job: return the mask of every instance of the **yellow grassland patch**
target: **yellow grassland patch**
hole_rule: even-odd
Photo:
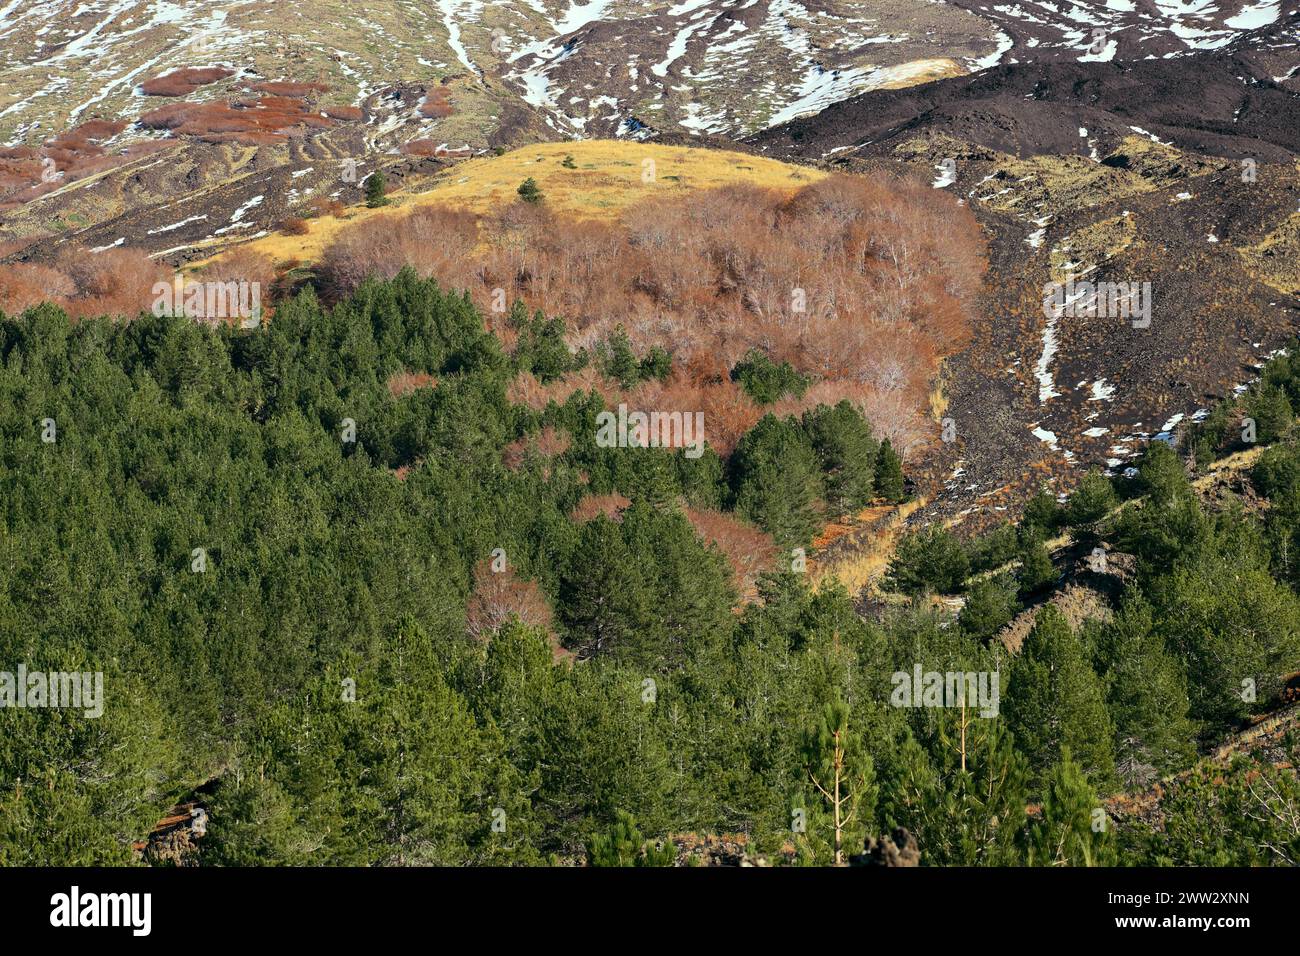
[[[393,192],[390,205],[376,209],[353,208],[340,218],[325,216],[308,220],[309,231],[304,235],[271,234],[240,246],[278,261],[315,261],[343,228],[376,215],[398,216],[427,205],[451,205],[483,213],[516,201],[518,187],[527,177],[535,180],[550,208],[582,219],[603,220],[616,219],[627,207],[655,193],[670,195],[740,183],[790,192],[825,178],[824,172],[736,152],[613,140],[590,140],[532,145],[502,155],[472,159],[451,166],[436,178],[432,187],[415,193]],[[563,164],[570,155],[572,168]]]
[[[1278,291],[1290,294],[1300,290],[1300,213],[1292,213],[1257,244],[1238,248],[1238,253],[1248,274]]]
[[[883,81],[869,85],[868,89],[901,89],[930,82],[941,79],[964,75],[969,71],[955,60],[945,57],[919,59],[905,62],[896,66],[880,68],[877,73]]]

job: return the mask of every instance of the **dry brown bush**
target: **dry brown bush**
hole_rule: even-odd
[[[204,67],[200,68],[180,68],[163,75],[145,80],[140,86],[140,92],[147,96],[163,96],[172,97],[188,95],[200,87],[233,75],[233,70],[220,67]]]
[[[47,141],[38,149],[30,147],[0,147],[0,208],[15,207],[74,180],[121,165],[154,148],[156,144],[138,144],[108,154],[99,144],[124,130],[126,123],[98,118],[88,121]],[[48,170],[54,170],[59,176],[51,180],[44,177]]]
[[[742,597],[752,597],[757,593],[756,584],[759,575],[774,568],[780,553],[771,536],[729,514],[711,510],[699,510],[687,508],[686,515],[700,538],[716,547],[728,560],[736,586]]]
[[[112,315],[132,318],[151,308],[154,299],[153,288],[156,283],[170,279],[169,270],[151,260],[141,249],[115,248],[95,253],[80,247],[66,247],[52,262],[0,265],[0,309],[12,315],[40,302],[51,302],[78,318]]]
[[[92,254],[80,249],[65,249],[54,265],[72,279],[76,287],[75,295],[62,303],[69,314],[78,317],[113,315],[131,318],[151,308],[154,300],[153,288],[155,284],[170,279],[169,269],[150,259],[144,251],[130,248],[115,248]]]
[[[226,254],[205,266],[200,276],[204,281],[239,282],[259,283],[268,290],[276,278],[276,271],[270,257],[245,247],[236,247]]]
[[[444,87],[437,87],[427,92],[425,100],[420,104],[419,111],[424,117],[441,119],[452,115],[454,111],[450,101],[450,92]]]
[[[424,157],[431,157],[436,155],[438,151],[438,144],[430,139],[419,139],[406,142],[400,148],[401,153],[405,155]]]
[[[409,394],[421,388],[432,388],[437,386],[437,378],[428,373],[418,372],[402,371],[393,374],[386,383],[390,393],[394,397],[401,397]]]
[[[300,99],[273,95],[251,100],[242,100],[231,103],[192,103],[186,101],[171,103],[142,115],[138,122],[147,128],[169,130],[175,135],[192,136],[207,142],[236,142],[255,144],[282,141],[291,136],[300,136],[309,128],[324,129],[334,125],[334,120],[313,110]]]
[[[524,405],[535,411],[543,411],[552,400],[561,405],[576,391],[586,392],[595,391],[604,397],[607,401],[618,396],[621,391],[617,383],[608,380],[592,366],[588,365],[580,371],[545,384],[536,379],[530,372],[520,372],[507,387],[507,397],[512,403]]]
[[[362,119],[364,114],[362,108],[349,105],[329,105],[321,108],[321,112],[329,118],[346,121],[358,121]]]
[[[514,616],[524,624],[538,628],[551,635],[553,625],[553,612],[537,583],[518,577],[508,565],[499,572],[492,571],[490,560],[482,560],[475,566],[473,574],[473,590],[467,603],[466,624],[469,635],[476,640],[486,642]]]
[[[627,509],[631,503],[630,499],[614,491],[614,493],[599,495],[588,495],[582,498],[575,507],[570,515],[571,520],[580,523],[584,523],[593,519],[602,514],[613,520],[620,520],[623,511]]]
[[[346,206],[340,200],[326,196],[317,196],[310,201],[309,206],[320,216],[332,216],[337,217],[346,210]]]
[[[532,452],[544,459],[550,459],[564,454],[572,444],[569,434],[552,426],[545,426],[537,435],[525,435],[508,444],[503,450],[503,460],[507,468],[513,471],[521,467]],[[545,474],[549,477],[549,466],[546,466]]]
[[[258,284],[263,321],[268,320],[273,311],[272,305],[279,277],[273,262],[266,256],[245,247],[237,247],[228,253],[205,266],[196,278],[206,282],[241,283]],[[239,322],[238,316],[231,316],[228,321]]]
[[[0,310],[12,316],[43,302],[49,301],[62,304],[75,295],[76,287],[72,279],[59,270],[47,265],[23,263],[0,265]]]
[[[444,285],[463,288],[470,284],[473,272],[469,259],[478,237],[477,218],[466,211],[441,207],[422,207],[405,216],[396,224],[387,216],[374,217],[346,228],[326,251],[319,266],[328,292],[338,295],[354,290],[366,277],[393,278],[404,266],[412,266],[420,275],[437,277]]]
[[[591,348],[622,325],[640,351],[659,345],[674,354],[674,374],[667,383],[647,383],[632,395],[641,407],[704,411],[708,441],[723,454],[766,410],[794,414],[819,401],[851,400],[905,453],[915,450],[933,431],[925,422],[939,362],[967,342],[969,313],[985,267],[985,243],[971,214],[922,182],[883,176],[833,176],[788,195],[742,185],[670,198],[655,197],[630,208],[619,223],[577,221],[556,213],[545,204],[512,203],[480,218],[449,210],[420,210],[424,223],[439,222],[438,239],[414,215],[399,224],[380,216],[346,229],[323,259],[331,293],[344,294],[370,273],[389,277],[408,264],[454,288],[468,288],[494,330],[509,344],[513,331],[488,309],[496,288],[531,308],[564,317],[570,346]],[[815,383],[803,398],[760,409],[729,381],[729,369],[754,347],[795,366]],[[522,377],[511,386],[512,399],[536,408],[597,384],[607,401],[622,396],[589,370],[545,386]]]

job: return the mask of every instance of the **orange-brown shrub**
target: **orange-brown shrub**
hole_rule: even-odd
[[[426,96],[419,108],[419,114],[429,118],[444,118],[451,115],[454,111],[450,101],[450,91],[444,87],[437,87],[427,92]]]
[[[569,434],[552,426],[546,426],[536,435],[525,435],[506,445],[503,451],[503,460],[507,468],[513,471],[522,466],[531,451],[544,459],[548,459],[560,456],[572,446]]]
[[[436,156],[438,149],[438,145],[433,140],[427,139],[418,139],[406,142],[400,147],[400,151],[406,155],[419,156],[423,157]]]
[[[291,216],[284,219],[279,226],[280,230],[291,235],[305,235],[310,231],[310,227],[304,218]]]
[[[204,282],[241,283],[257,284],[264,322],[274,312],[270,306],[277,287],[278,274],[272,260],[266,256],[245,247],[237,247],[228,253],[205,266],[196,278]],[[238,317],[232,316],[227,320],[233,323],[239,321]]]
[[[278,96],[266,96],[255,100],[241,100],[234,103],[192,103],[186,101],[171,103],[142,115],[138,120],[145,128],[170,130],[174,135],[186,135],[210,142],[241,142],[250,144],[281,141],[289,137],[303,134],[307,128],[328,128],[334,124],[333,120],[311,109],[300,99]]]
[[[239,282],[257,282],[268,288],[276,279],[276,271],[270,257],[245,247],[236,247],[223,256],[206,265],[202,270],[201,277],[204,281]]]
[[[355,288],[368,276],[391,278],[405,266],[411,266],[422,275],[436,277],[446,285],[464,287],[469,284],[473,274],[469,256],[479,238],[477,218],[467,211],[440,207],[423,207],[402,218],[398,229],[389,217],[375,217],[344,229],[322,257],[320,269],[327,290],[334,294],[343,294]]]
[[[31,263],[18,263],[10,265],[0,265],[0,311],[13,315],[46,301],[62,304],[75,295],[76,287],[71,278],[59,270],[47,265]]]
[[[392,374],[386,384],[392,397],[401,397],[409,394],[421,388],[432,388],[437,386],[437,378],[428,373],[403,371]]]
[[[732,515],[712,510],[700,510],[688,508],[685,513],[700,538],[716,547],[728,560],[736,586],[743,597],[756,595],[756,581],[762,573],[773,570],[781,553],[770,536]]]
[[[363,110],[359,107],[347,105],[329,105],[321,108],[321,112],[329,118],[346,121],[360,121],[363,117]]]
[[[200,87],[233,75],[233,70],[221,67],[187,67],[177,69],[163,75],[146,80],[140,84],[140,91],[147,96],[165,96],[172,97],[188,95]]]
[[[983,238],[971,213],[921,182],[882,176],[833,176],[790,195],[739,185],[671,198],[652,197],[629,209],[620,223],[575,221],[541,205],[516,202],[483,217],[427,207],[395,228],[392,219],[377,217],[345,230],[321,263],[332,294],[344,294],[368,274],[392,275],[407,263],[453,287],[469,289],[494,331],[509,341],[513,331],[489,309],[496,289],[550,315],[564,316],[570,346],[592,348],[622,325],[640,351],[659,345],[674,354],[670,381],[646,383],[631,395],[641,407],[704,411],[708,442],[723,453],[766,412],[795,413],[818,402],[853,401],[906,456],[934,432],[925,419],[939,362],[964,344],[969,333],[968,315],[985,269]],[[729,371],[751,348],[790,363],[814,381],[804,398],[761,409],[729,381]],[[511,398],[535,408],[566,397],[576,388],[598,386],[608,402],[625,396],[589,370],[545,386],[522,377],[511,385]],[[403,240],[406,231],[427,234],[430,221],[445,223],[440,239]]]
[[[472,593],[467,603],[466,624],[469,635],[476,640],[486,642],[514,616],[524,624],[538,628],[550,634],[553,626],[553,612],[539,586],[534,582],[518,577],[508,564],[499,572],[493,572],[489,559],[477,563],[473,572]]]
[[[334,216],[336,217],[345,211],[346,207],[340,200],[326,196],[317,196],[310,201],[309,206],[320,216]]]
[[[157,146],[151,143],[146,150],[141,143],[109,154],[98,144],[124,130],[126,123],[95,118],[46,141],[39,149],[28,147],[0,147],[0,209],[20,205],[73,180],[127,163],[142,153]],[[51,168],[60,175],[49,181],[42,177]]]
[[[543,411],[552,400],[561,405],[576,391],[587,392],[595,390],[608,400],[621,391],[617,382],[609,381],[594,366],[589,365],[579,371],[546,384],[542,383],[529,372],[521,372],[507,385],[506,396],[512,403],[525,405],[534,411]]]
[[[612,520],[620,520],[623,511],[627,509],[631,503],[630,499],[614,491],[614,493],[602,495],[587,495],[581,499],[570,514],[570,518],[575,522],[582,523],[592,520],[599,515],[604,515]]]
[[[75,317],[117,315],[132,318],[152,307],[154,283],[169,280],[170,274],[166,268],[150,259],[143,251],[130,248],[112,248],[96,253],[77,247],[66,247],[52,262],[0,265],[0,309],[11,315],[44,301],[56,304]]]

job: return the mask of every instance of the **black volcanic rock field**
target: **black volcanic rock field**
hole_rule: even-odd
[[[957,440],[940,447],[928,477],[946,486],[930,510],[970,516],[977,524],[1000,519],[1044,479],[1066,489],[1089,465],[1119,470],[1147,438],[1175,429],[1254,376],[1262,358],[1285,344],[1300,324],[1300,281],[1294,236],[1300,200],[1300,96],[1271,79],[1255,49],[1240,41],[1222,50],[1177,58],[1093,63],[1055,61],[1011,65],[906,90],[873,92],[754,137],[750,142],[763,155],[846,169],[906,169],[967,201],[990,237],[991,268],[972,346],[948,363],[946,413],[956,424]],[[1067,280],[1151,283],[1151,327],[1137,328],[1123,318],[1064,316],[1052,324],[1042,303],[1047,283]],[[1296,32],[1294,19],[1269,34],[1279,43]]]

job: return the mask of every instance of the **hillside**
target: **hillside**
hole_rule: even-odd
[[[750,143],[764,155],[803,160],[820,168],[862,170],[906,166],[969,204],[990,239],[991,273],[973,345],[950,363],[945,380],[955,435],[929,477],[944,487],[930,511],[987,525],[1010,514],[1044,480],[1065,491],[1089,465],[1122,470],[1146,441],[1204,415],[1215,401],[1252,379],[1259,365],[1300,326],[1300,279],[1290,255],[1300,194],[1300,100],[1269,73],[1276,67],[1258,51],[1294,41],[1294,17],[1251,37],[1190,56],[1093,63],[1052,61],[1001,66],[970,80],[945,80],[910,91],[872,93],[756,136]],[[1050,282],[1146,283],[1150,324],[1138,329],[1122,317],[1050,316],[1043,306]],[[1179,90],[1197,88],[1196,102],[1184,104]]]
[[[737,152],[606,140],[584,140],[567,143],[544,143],[492,156],[460,161],[413,186],[391,192],[392,209],[351,208],[345,216],[310,218],[305,235],[274,234],[240,245],[244,250],[269,256],[275,262],[292,259],[307,263],[315,261],[341,229],[375,215],[390,216],[429,206],[449,206],[483,214],[518,200],[517,187],[527,178],[534,179],[554,211],[580,219],[617,220],[628,207],[654,196],[677,196],[690,191],[740,185],[789,191],[824,178],[825,172]],[[573,167],[564,164],[571,156]]]
[[[492,899],[520,867],[946,866],[949,883],[890,880],[925,920],[939,898],[989,911],[1039,892],[1108,921],[1154,871],[1212,869],[1300,866],[1300,12],[1274,0],[387,0],[357,5],[336,0],[0,0],[0,687],[0,867],[153,867],[139,901],[193,937],[195,888],[164,868],[238,869],[242,904],[198,894],[237,927],[254,898],[287,913],[293,897],[243,882],[242,871],[329,867],[386,897],[340,905],[335,923],[388,921],[405,880],[377,868],[444,868],[460,890]],[[1062,883],[1064,868],[1124,867],[1132,875]],[[446,895],[422,875],[415,917]],[[973,866],[1014,876],[973,880]]]

